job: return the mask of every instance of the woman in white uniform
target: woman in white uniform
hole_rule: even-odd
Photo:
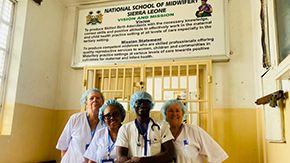
[[[125,119],[126,113],[126,112],[121,104],[115,100],[109,100],[104,103],[104,104],[100,109],[99,114],[99,118],[102,123],[107,125],[108,126],[97,131],[89,147],[85,153],[84,156],[85,158],[89,159],[89,163],[100,163],[105,162],[112,163],[116,162],[117,157],[116,156],[116,152],[115,143],[117,139],[118,131],[122,124],[121,123]]]
[[[70,118],[63,131],[58,141],[56,148],[61,150],[61,163],[83,163],[88,161],[83,157],[85,151],[88,147],[96,131],[105,127],[99,120],[98,115],[99,117],[99,109],[103,104],[105,99],[103,95],[98,89],[94,88],[92,89],[88,89],[82,96],[80,100],[81,105],[85,105],[87,111],[73,114]]]
[[[168,100],[162,105],[161,112],[164,118],[164,120],[169,122],[171,132],[175,139],[173,142],[175,149],[175,163],[204,163],[204,156],[205,156],[207,163],[221,163],[229,157],[222,148],[201,128],[197,126],[188,124],[183,124],[182,121],[185,120],[187,114],[187,110],[185,106],[181,102],[177,100]]]
[[[154,102],[150,94],[143,91],[134,93],[131,97],[130,103],[130,107],[136,114],[136,119],[133,121],[123,125],[120,129],[118,134],[118,138],[116,143],[117,151],[117,157],[119,162],[132,163],[145,163],[149,162],[151,163],[155,162],[162,163],[166,163],[173,160],[174,149],[172,141],[173,137],[167,125],[164,121],[160,120],[154,120],[149,117],[150,110],[154,108]]]

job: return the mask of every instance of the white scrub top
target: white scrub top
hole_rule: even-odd
[[[98,163],[101,163],[102,158],[103,159],[107,159],[108,149],[108,134],[109,136],[108,128],[106,127],[99,130],[96,133],[89,147],[86,151],[84,155],[84,157],[88,158],[88,159]],[[113,146],[113,142],[110,137],[110,149],[112,146],[112,149],[110,151],[110,159],[112,158],[116,163],[117,158],[116,153],[116,149],[114,144]]]
[[[161,144],[162,144],[173,139],[175,139],[174,138],[171,133],[168,126],[164,121],[158,120],[154,120],[155,123],[160,126],[160,131],[157,126],[153,126],[154,132],[151,127],[153,123],[151,119],[149,122],[147,133],[147,140],[148,140],[146,144],[142,136],[138,134],[138,130],[135,121],[130,122],[121,126],[118,133],[118,137],[116,142],[116,146],[120,146],[123,147],[128,148],[128,154],[129,158],[134,157],[141,157],[152,156],[161,153]],[[139,137],[139,144],[138,142],[138,135]],[[147,155],[145,155],[145,150],[147,153]],[[138,144],[141,146],[136,145]]]
[[[69,120],[64,129],[58,141],[56,148],[60,150],[67,150],[66,154],[64,156],[61,161],[61,163],[83,163],[85,160],[83,156],[87,147],[88,147],[91,141],[93,133],[91,130],[87,119],[86,112],[80,112],[82,113],[77,113],[72,115]],[[102,122],[99,122],[95,130],[95,132],[100,129],[106,127],[100,123]]]
[[[229,157],[228,156],[222,148],[215,141],[212,137],[201,128],[197,126],[186,124],[185,124],[180,134],[177,138],[173,143],[175,148],[175,155],[176,163],[204,163],[203,157],[204,155],[208,163],[220,163],[227,159]]]

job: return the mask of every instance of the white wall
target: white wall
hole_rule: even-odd
[[[25,2],[28,3],[25,27],[25,31],[23,34],[23,45],[20,63],[16,97],[16,103],[19,103],[46,108],[53,109],[55,108],[57,89],[57,85],[59,70],[59,61],[61,54],[61,50],[64,15],[65,9],[58,0],[43,1],[41,6],[30,0]],[[15,20],[18,21],[24,21],[20,19]],[[19,0],[20,3],[25,0]],[[17,39],[18,35],[14,38]],[[17,44],[13,45],[17,47]]]
[[[61,110],[81,110],[80,103],[80,98],[82,94],[82,83],[83,73],[82,69],[75,70],[71,68],[71,64],[72,56],[74,48],[74,36],[75,30],[77,9],[74,7],[70,7],[66,9],[64,23],[64,27],[63,34],[61,51],[60,66],[60,70],[57,96],[57,100],[56,109]]]
[[[251,5],[251,1],[246,1],[230,0],[228,4],[228,8],[230,40],[230,51],[232,51],[231,60],[227,63],[213,63],[213,108],[255,108],[255,87],[254,74],[255,64],[253,60],[254,52],[254,50],[260,47],[256,47],[253,38],[254,29],[256,33],[257,26],[253,26],[252,17],[259,18],[259,14],[252,14]]]

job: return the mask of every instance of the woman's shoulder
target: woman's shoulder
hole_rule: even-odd
[[[72,117],[69,118],[75,118],[73,119],[83,117],[86,115],[86,112],[79,112],[77,113],[76,113],[70,116]]]
[[[189,131],[187,132],[195,135],[198,135],[203,137],[204,136],[209,136],[209,134],[202,128],[198,126],[190,124],[186,124],[185,126],[187,131]]]
[[[184,125],[186,129],[198,132],[202,131],[204,130],[200,127],[192,124],[184,124]]]
[[[98,137],[102,137],[106,135],[107,133],[108,128],[106,127],[104,127],[96,131],[96,136]]]
[[[205,4],[210,8],[213,7],[209,4]]]
[[[78,112],[80,113],[76,113],[70,116],[69,121],[71,123],[76,123],[84,120],[86,118],[85,114],[86,116],[86,112]]]

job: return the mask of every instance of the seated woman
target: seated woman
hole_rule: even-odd
[[[109,100],[100,108],[99,115],[99,119],[101,120],[102,124],[106,124],[108,126],[104,128],[99,130],[95,135],[89,147],[85,153],[84,156],[85,158],[89,159],[89,163],[91,162],[95,163],[110,162],[110,163],[116,161],[116,149],[114,145],[117,139],[118,131],[122,124],[121,123],[125,119],[126,113],[122,105],[118,102],[114,100]]]
[[[83,156],[91,141],[96,131],[100,129],[106,127],[100,123],[98,117],[99,113],[99,109],[103,104],[105,99],[102,93],[97,88],[93,88],[87,90],[82,96],[80,100],[81,105],[85,105],[87,111],[73,114],[70,118],[65,127],[58,141],[56,148],[61,150],[61,163],[83,163],[87,162]]]
[[[203,4],[198,7],[198,11],[196,12],[196,16],[199,17],[204,17],[211,16],[211,14],[213,11],[213,9],[211,5],[209,4],[207,4],[207,0],[201,0],[202,3]]]
[[[187,112],[186,108],[180,101],[176,100],[168,100],[162,105],[161,112],[164,118],[164,120],[169,122],[171,132],[175,139],[173,142],[175,149],[175,161],[178,163],[204,163],[203,156],[205,156],[207,163],[221,163],[229,157],[222,148],[200,127],[188,124],[183,124],[182,121],[186,118]]]
[[[167,163],[173,160],[174,149],[172,141],[173,137],[167,125],[164,121],[160,120],[153,120],[149,115],[151,110],[154,106],[154,102],[152,96],[146,92],[141,91],[133,94],[130,101],[130,107],[136,114],[136,119],[133,121],[123,125],[120,129],[118,136],[118,139],[116,143],[117,149],[117,157],[119,163],[125,162],[126,163]]]

